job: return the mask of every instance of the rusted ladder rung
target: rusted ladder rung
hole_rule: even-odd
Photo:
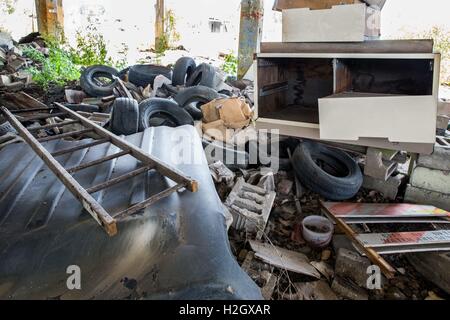
[[[43,138],[37,139],[39,143],[46,142],[56,140],[64,138],[76,136],[91,132],[93,132],[93,129],[85,129],[83,130],[75,131],[57,135]]]
[[[100,204],[72,177],[32,135],[15,117],[9,110],[2,106],[0,109],[5,116],[14,128],[18,131],[20,135],[44,162],[49,168],[81,203],[83,207],[110,236],[117,234],[117,227],[116,220],[112,218]]]
[[[90,188],[86,190],[89,194],[93,194],[97,192],[105,189],[122,182],[128,180],[141,174],[148,171],[153,169],[153,165],[147,165],[136,170],[108,181],[105,182],[96,186]]]
[[[104,163],[129,154],[131,152],[129,151],[123,151],[100,159],[84,164],[71,168],[67,170],[70,174],[72,174],[85,169]]]
[[[46,125],[37,127],[29,128],[28,131],[31,132],[35,132],[41,130],[45,130],[54,128],[63,127],[69,125],[75,124],[81,122],[78,120],[73,120],[71,121],[63,122],[59,123]]]
[[[58,109],[53,107],[51,108],[36,108],[24,109],[14,110],[10,110],[10,112],[14,114],[27,113],[43,111],[49,111]]]
[[[94,141],[90,143],[85,144],[75,147],[67,149],[66,149],[52,153],[53,158],[54,157],[57,157],[70,153],[81,150],[96,146],[109,142],[109,139],[105,139],[102,139]]]
[[[66,112],[74,119],[79,119],[84,126],[93,128],[97,135],[104,137],[109,137],[111,143],[123,150],[130,150],[130,154],[135,158],[145,164],[152,165],[157,172],[177,183],[186,185],[186,189],[192,192],[198,192],[198,182],[190,177],[186,176],[182,171],[170,166],[159,159],[145,152],[141,149],[114,135],[105,129],[95,124],[59,103],[54,103],[62,111]]]
[[[181,189],[187,187],[183,184],[178,184],[173,187],[167,189],[155,195],[140,203],[133,206],[128,209],[118,213],[114,215],[115,220],[116,219],[121,219],[134,214],[152,205],[160,200],[169,196],[173,193],[176,192]]]
[[[56,117],[66,116],[69,114],[65,112],[60,112],[62,113],[58,113],[43,115],[27,118],[23,118],[25,119],[21,120],[22,124],[23,122],[27,122],[34,121],[43,120]]]

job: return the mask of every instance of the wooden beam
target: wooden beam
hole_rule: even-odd
[[[62,0],[35,0],[36,9],[37,17],[38,30],[41,34],[54,37],[57,39],[62,39],[64,32],[64,16],[63,5]]]
[[[261,39],[262,33],[264,10],[264,0],[241,0],[241,7],[240,29],[239,40],[238,65],[238,78],[242,79],[253,64],[255,53],[257,53],[259,49],[259,44]]]
[[[155,30],[155,47],[156,51],[159,51],[163,45],[164,39],[164,35],[165,13],[165,4],[164,0],[156,0],[155,11],[156,11]]]

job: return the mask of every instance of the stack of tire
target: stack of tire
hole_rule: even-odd
[[[216,76],[216,71],[214,67],[208,64],[204,63],[197,66],[194,60],[188,56],[178,59],[173,69],[157,65],[136,65],[120,72],[113,68],[105,66],[91,66],[84,71],[80,80],[81,86],[86,93],[95,97],[104,97],[112,95],[117,83],[117,78],[122,78],[128,73],[128,81],[139,87],[153,86],[157,76],[162,75],[172,81],[172,87],[175,88],[174,93],[168,98],[152,98],[142,101],[139,105],[136,100],[127,98],[117,98],[112,108],[111,131],[118,135],[129,135],[143,131],[150,127],[163,126],[176,127],[186,125],[194,125],[194,120],[201,120],[203,117],[200,106],[215,99],[228,97],[217,92],[214,88]],[[110,83],[102,85],[96,78],[110,78]]]

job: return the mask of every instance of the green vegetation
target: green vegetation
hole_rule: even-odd
[[[159,38],[159,42],[155,44],[155,51],[158,53],[163,54],[165,51],[174,47],[176,42],[180,41],[180,34],[176,30],[176,18],[173,10],[168,10],[166,13],[164,23],[164,30],[163,36]]]
[[[80,75],[80,69],[78,65],[74,63],[72,55],[68,51],[63,45],[54,40],[48,39],[46,41],[49,51],[48,58],[41,52],[30,46],[25,47],[23,51],[24,55],[35,62],[35,66],[29,68],[28,70],[32,75],[34,82],[40,86],[46,89],[52,84],[62,86],[71,81],[79,79]]]
[[[87,34],[77,33],[76,46],[72,48],[65,40],[59,41],[54,38],[48,38],[45,40],[49,51],[48,57],[41,52],[30,46],[26,46],[23,51],[25,56],[34,61],[36,65],[27,70],[32,74],[34,82],[40,86],[46,89],[53,84],[62,86],[73,80],[78,80],[80,76],[80,69],[84,67],[98,64],[112,66],[120,69],[126,65],[126,56],[128,49],[125,45],[122,51],[123,59],[116,61],[108,55],[106,43],[102,35],[99,34],[95,28],[89,28]]]
[[[223,65],[221,67],[222,70],[232,76],[236,77],[237,76],[238,62],[238,58],[234,55],[233,51],[232,53],[227,54],[224,59],[225,61]]]
[[[13,14],[15,11],[15,5],[17,2],[17,0],[0,0],[0,12],[2,13],[9,14]]]

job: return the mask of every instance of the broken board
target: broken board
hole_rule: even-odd
[[[250,246],[255,252],[255,257],[275,267],[296,273],[305,275],[313,277],[317,279],[321,279],[321,274],[311,265],[309,260],[304,254],[297,252],[291,251],[267,244],[255,241],[250,241]]]
[[[450,217],[450,213],[444,210],[439,209],[433,206],[418,205],[410,204],[375,204],[353,203],[345,203],[325,202],[324,207],[337,218],[373,218],[377,217],[382,218],[423,218]]]

